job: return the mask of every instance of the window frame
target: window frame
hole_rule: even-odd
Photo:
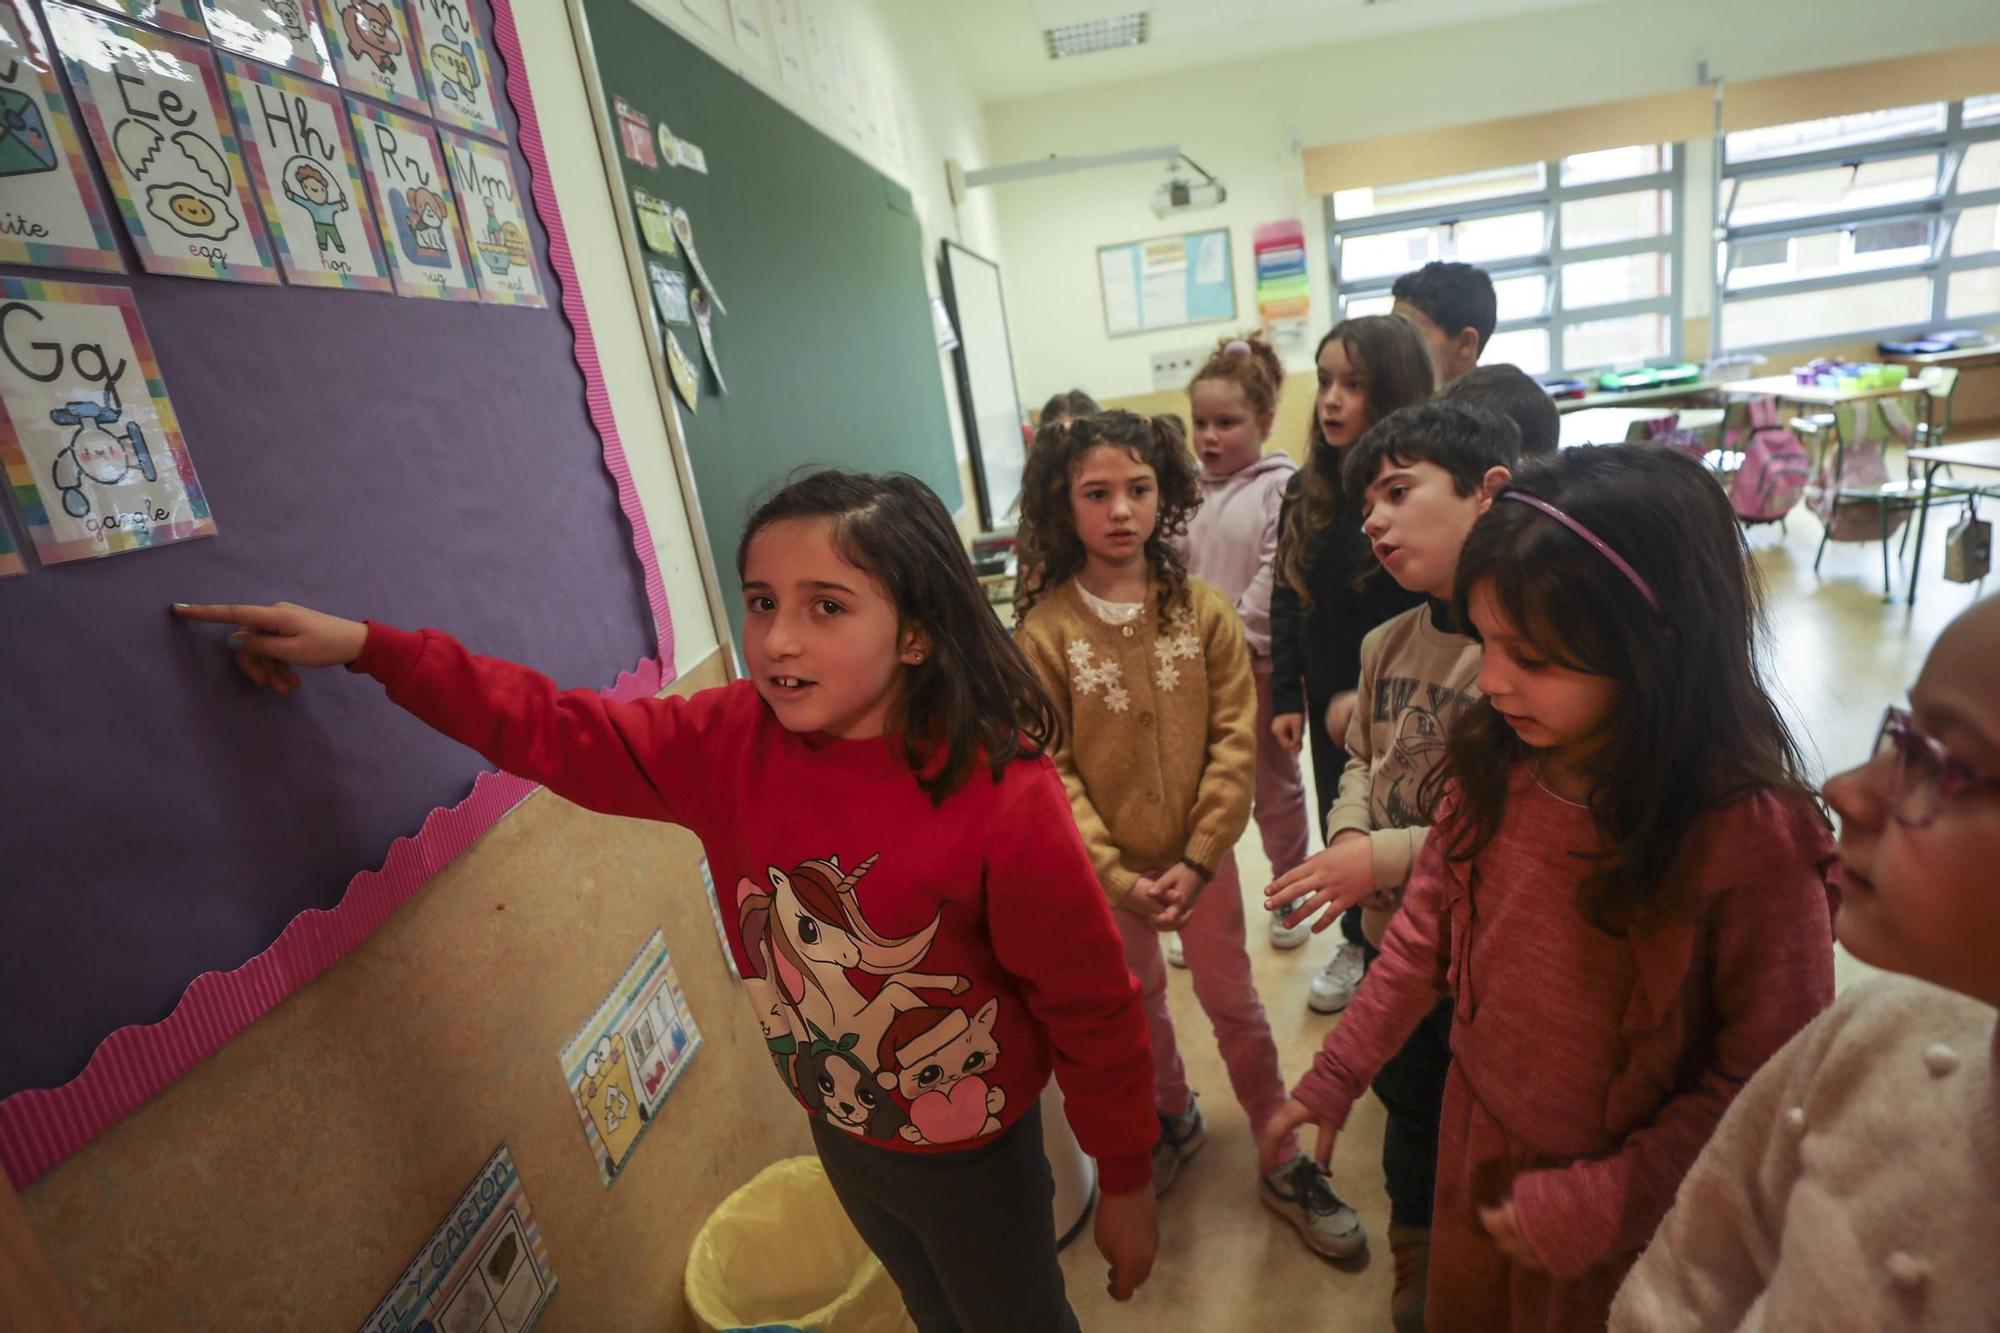
[[[1726,159],[1726,141],[1718,143],[1715,194],[1716,236],[1714,278],[1715,345],[1727,354],[1799,351],[1842,342],[1878,342],[1955,324],[1981,325],[2000,321],[2000,309],[1947,316],[1951,279],[1961,272],[2000,267],[2000,249],[1967,256],[1952,256],[1951,249],[1960,218],[1967,210],[2000,203],[2000,187],[1960,194],[1955,189],[1967,153],[1978,144],[2000,141],[2000,122],[1969,128],[1964,123],[1965,98],[1946,103],[1945,129],[1848,147],[1826,149],[1730,164]],[[1730,223],[1736,181],[1775,177],[1835,166],[1852,166],[1928,153],[1937,153],[1939,163],[1931,195],[1927,199],[1751,224]],[[1726,342],[1728,306],[1734,302],[1762,300],[1844,289],[1918,276],[1930,282],[1928,318],[1918,324],[1896,324],[1765,342],[1734,344]],[[1879,222],[1929,222],[1933,236],[1926,258],[1898,264],[1847,269],[1789,281],[1729,288],[1736,244],[1751,241],[1787,241],[1832,232],[1852,234],[1857,228]]]
[[[1351,238],[1425,227],[1452,226],[1483,218],[1538,211],[1543,217],[1543,245],[1538,253],[1480,264],[1497,284],[1512,277],[1541,276],[1546,282],[1542,309],[1538,314],[1498,320],[1494,335],[1525,330],[1544,330],[1549,341],[1549,368],[1544,377],[1583,375],[1636,363],[1607,361],[1568,366],[1564,361],[1565,339],[1570,327],[1642,315],[1665,316],[1669,334],[1667,351],[1640,364],[1672,364],[1683,360],[1682,295],[1682,222],[1685,203],[1685,153],[1680,143],[1660,144],[1666,164],[1660,171],[1585,184],[1562,184],[1562,157],[1543,159],[1544,185],[1539,189],[1463,203],[1376,214],[1346,223],[1336,216],[1334,194],[1325,195],[1323,202],[1333,305],[1344,319],[1347,302],[1387,297],[1398,275],[1342,281],[1343,245]],[[1658,236],[1571,248],[1562,242],[1562,211],[1566,204],[1652,190],[1664,191],[1666,226]],[[1566,309],[1562,297],[1562,274],[1567,266],[1592,260],[1623,258],[1657,254],[1666,261],[1666,280],[1660,296]]]

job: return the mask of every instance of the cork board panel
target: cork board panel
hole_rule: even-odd
[[[498,1143],[509,1143],[560,1283],[541,1330],[693,1330],[680,1285],[692,1235],[719,1200],[772,1160],[810,1151],[805,1117],[783,1095],[713,932],[692,835],[667,825],[593,815],[544,791],[528,799],[353,952],[126,1120],[29,1188],[21,1199],[39,1241],[90,1329],[354,1328],[368,1315]],[[603,1187],[556,1057],[656,928],[662,931],[705,1043],[611,1189]],[[687,693],[724,681],[719,653],[683,677],[670,693]]]

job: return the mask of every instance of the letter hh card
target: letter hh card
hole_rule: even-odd
[[[445,124],[505,142],[508,137],[498,106],[491,64],[470,0],[409,0],[409,15],[422,56],[435,119]]]
[[[43,564],[107,555],[210,535],[216,531],[131,292],[124,288],[0,277],[0,463],[4,463],[8,489]]]
[[[451,185],[432,129],[428,125],[361,100],[349,98],[350,113],[363,168],[383,230],[383,237],[398,295],[472,301],[479,298]]]
[[[0,261],[117,272],[125,267],[105,204],[83,156],[39,21],[24,0],[0,0],[0,181]]]
[[[516,182],[507,148],[450,131],[440,131],[440,138],[460,206],[484,302],[544,307],[548,304],[540,284],[526,212],[527,203]]]
[[[280,281],[245,173],[211,55],[205,47],[52,2],[45,7],[50,30],[133,241],[148,272],[273,284]]]
[[[281,264],[289,281],[297,285],[336,287],[387,293],[393,289],[340,94],[331,88],[227,55],[219,57],[248,172],[255,183]]]
[[[429,114],[429,104],[422,79],[419,54],[401,0],[320,0],[328,41],[342,88],[362,93],[418,114]]]

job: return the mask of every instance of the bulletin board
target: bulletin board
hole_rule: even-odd
[[[664,397],[682,396],[675,434],[683,476],[706,536],[705,572],[739,642],[743,609],[735,592],[734,555],[744,520],[759,499],[796,467],[818,465],[913,473],[956,510],[962,495],[925,275],[922,234],[910,193],[662,23],[633,0],[570,0],[572,20],[594,84],[600,132],[621,214],[636,291],[654,309],[656,374]],[[640,194],[686,216],[695,245],[673,243],[670,252],[648,241]],[[679,293],[713,287],[712,358],[696,321],[678,311]],[[664,346],[670,333],[690,373],[676,389]]]
[[[120,273],[0,263],[0,278],[110,284],[132,294],[215,524],[213,535],[91,559],[39,564],[0,582],[0,796],[7,841],[0,905],[0,1159],[18,1185],[34,1178],[176,1078],[348,950],[531,790],[387,704],[374,681],[322,671],[291,699],[251,688],[228,662],[219,633],[172,620],[171,601],[295,601],[341,614],[446,628],[479,650],[535,663],[563,684],[651,694],[672,662],[671,622],[610,413],[545,165],[507,0],[442,0],[471,77],[486,60],[505,142],[488,137],[482,171],[504,160],[523,190],[523,220],[503,240],[514,263],[532,258],[548,307],[412,297],[335,287],[220,281],[145,271],[128,233],[118,233]],[[0,509],[14,546],[32,553],[18,503]],[[464,130],[466,122],[399,109],[421,127]],[[112,198],[102,164],[86,149],[95,186]]]
[[[1226,227],[1103,247],[1098,249],[1098,267],[1107,334],[1119,336],[1235,319],[1236,312],[1232,272],[1230,236]]]

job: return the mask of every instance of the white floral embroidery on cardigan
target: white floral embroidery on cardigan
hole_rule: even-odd
[[[1079,638],[1071,640],[1067,652],[1072,668],[1072,685],[1079,695],[1091,696],[1100,685],[1104,688],[1106,708],[1115,713],[1125,712],[1129,705],[1129,693],[1122,683],[1122,669],[1117,661],[1109,659],[1097,663],[1088,640]]]
[[[1163,690],[1175,688],[1180,680],[1180,671],[1175,662],[1179,659],[1193,659],[1199,656],[1201,651],[1195,614],[1191,607],[1184,606],[1171,617],[1170,625],[1174,632],[1171,637],[1164,633],[1155,638],[1154,652],[1158,660],[1154,675],[1156,685]]]

